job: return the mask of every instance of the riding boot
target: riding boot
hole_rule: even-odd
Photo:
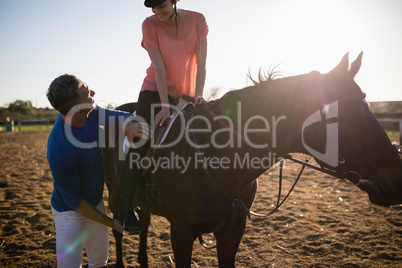
[[[134,150],[130,149],[127,155],[122,168],[120,169],[119,176],[120,181],[121,185],[121,194],[119,214],[119,219],[123,226],[126,233],[129,234],[139,234],[142,228],[140,221],[136,217],[133,210],[133,199],[139,182],[140,182],[142,175],[142,171],[134,164],[130,166],[130,153],[138,153]]]

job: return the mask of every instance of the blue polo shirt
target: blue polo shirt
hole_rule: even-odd
[[[99,125],[109,126],[109,122],[117,124],[133,114],[101,108],[98,106],[89,113],[85,126],[80,128],[72,127],[63,121],[61,113],[58,116],[48,139],[47,150],[47,157],[54,180],[54,188],[51,199],[51,204],[54,209],[60,212],[72,210],[77,210],[84,199],[94,206],[97,206],[101,201],[103,196],[104,182],[104,177],[102,159],[102,148],[99,143],[101,140],[103,131]]]

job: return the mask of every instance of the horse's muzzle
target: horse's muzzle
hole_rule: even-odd
[[[374,183],[370,183],[358,185],[358,187],[368,193],[370,201],[374,204],[385,207],[388,207],[402,204],[402,177],[399,181],[398,187],[391,187],[387,185],[381,185]]]

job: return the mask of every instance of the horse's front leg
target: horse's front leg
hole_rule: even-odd
[[[172,223],[171,226],[171,240],[176,266],[178,268],[182,268],[182,267],[186,268],[191,267],[191,261],[193,245],[194,241],[196,237],[194,233],[188,224],[184,224]]]
[[[225,229],[218,231],[214,233],[217,241],[217,247],[219,267],[222,268],[231,268],[235,267],[235,258],[238,247],[243,236],[245,231],[246,223],[246,216],[240,218],[235,222],[229,223],[228,226],[233,225],[231,230]]]
[[[148,267],[147,246],[147,237],[148,229],[150,224],[151,214],[147,211],[141,209],[140,214],[140,218],[142,225],[142,230],[141,230],[139,247],[138,260],[139,262],[141,267]]]
[[[122,240],[123,236],[122,233],[119,232],[115,230],[113,230],[113,234],[115,239],[116,247],[116,263],[115,267],[118,268],[124,268],[124,265],[122,253]]]
[[[103,148],[103,159],[104,177],[109,193],[108,204],[111,211],[113,215],[113,218],[117,218],[119,213],[120,191],[120,185],[118,181],[117,176],[118,164],[117,157],[113,148]],[[124,264],[122,254],[122,238],[123,236],[120,232],[113,230],[113,234],[115,238],[116,246],[116,263],[115,267],[120,268],[124,267]],[[105,131],[106,135],[106,140],[108,140],[109,131],[106,127]]]
[[[113,214],[113,218],[115,219],[118,217],[119,211],[120,192],[118,187],[116,186],[118,185],[108,185],[109,193],[109,206]],[[115,239],[116,247],[116,268],[120,268],[124,267],[123,257],[122,252],[122,242],[123,234],[113,229],[113,235]]]

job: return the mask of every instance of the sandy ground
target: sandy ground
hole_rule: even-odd
[[[236,257],[237,267],[402,267],[402,206],[391,208],[383,208],[370,204],[366,194],[342,181],[307,169],[305,174],[282,208],[273,216],[266,218],[254,217],[250,220]],[[7,133],[1,132],[0,140],[0,267],[56,267],[55,246],[55,230],[50,210],[50,198],[52,190],[52,177],[46,159],[46,143],[49,132],[33,132]],[[170,243],[169,224],[164,218],[154,216],[150,227],[149,240],[149,267],[172,267],[174,259]],[[277,171],[271,171],[260,177],[258,196],[252,210],[263,213],[268,211],[275,201],[277,190]],[[205,250],[195,241],[192,267],[217,267],[216,250]],[[136,258],[138,246],[138,236],[124,237],[124,259],[127,267],[139,267]],[[285,191],[289,189],[299,166],[287,163],[285,174]],[[110,250],[109,267],[114,267],[115,259],[114,239],[110,231]],[[214,243],[211,235],[205,235],[206,240]],[[108,194],[105,190],[105,201]]]

